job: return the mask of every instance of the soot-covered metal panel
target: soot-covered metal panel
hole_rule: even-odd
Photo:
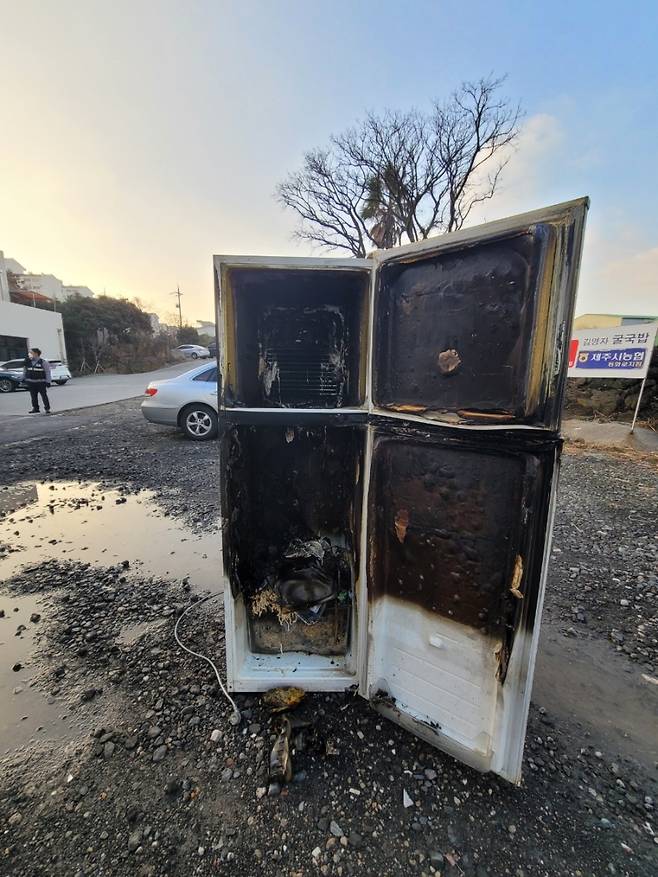
[[[503,679],[515,632],[520,626],[533,631],[546,529],[551,482],[557,446],[554,442],[492,444],[491,436],[482,435],[442,441],[440,434],[410,426],[376,430],[369,502],[368,541],[369,599],[373,602],[387,595],[478,630],[481,634],[502,636],[503,648],[498,658]]]
[[[549,236],[546,228],[538,225],[532,230],[499,240],[436,254],[385,263],[381,266],[375,320],[374,402],[380,407],[401,410],[474,411],[523,420],[526,414],[525,405],[541,268]]]
[[[357,569],[361,503],[361,474],[363,470],[364,427],[332,426],[228,425],[223,436],[223,507],[229,515],[224,521],[224,562],[233,592],[252,596],[268,581],[274,581],[279,574],[284,556],[294,539],[303,542],[325,538],[345,550],[350,568]]]
[[[236,336],[228,340],[234,353],[235,371],[229,375],[225,398],[228,404],[247,407],[336,408],[360,405],[364,399],[367,310],[369,272],[344,270],[334,271],[253,267],[230,268],[227,274],[226,290],[236,324],[228,330]]]

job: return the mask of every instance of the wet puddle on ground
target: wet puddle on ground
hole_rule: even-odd
[[[18,572],[49,560],[81,562],[111,567],[128,560],[127,576],[154,577],[179,581],[188,578],[192,590],[220,591],[221,561],[215,520],[208,520],[208,533],[195,535],[178,521],[164,515],[149,491],[126,495],[88,483],[55,482],[43,484],[23,484],[0,490],[0,589],[0,651],[0,753],[43,741],[61,741],[80,735],[78,719],[69,715],[63,698],[46,695],[35,683],[39,670],[34,654],[41,621],[48,617],[48,597],[39,595],[13,596],[5,583]],[[117,641],[126,647],[157,626],[158,622],[126,625]]]
[[[193,534],[181,523],[164,515],[154,502],[153,493],[148,491],[124,496],[118,491],[104,489],[90,483],[56,482],[52,484],[22,485],[0,491],[0,512],[5,511],[6,516],[2,522],[2,541],[7,551],[0,555],[0,580],[9,578],[23,566],[52,559],[85,562],[109,566],[129,560],[131,570],[147,576],[155,576],[173,580],[188,577],[193,588],[217,590],[220,580],[219,539],[215,520],[208,520],[208,532],[200,536]]]
[[[3,589],[0,593],[0,612],[4,613],[0,619],[0,739],[0,757],[12,751],[26,751],[40,744],[53,741],[64,743],[76,739],[90,729],[94,719],[89,715],[82,721],[70,712],[64,700],[45,693],[36,685],[36,678],[39,674],[33,655],[42,617],[48,610],[48,600],[38,595],[17,596],[9,595]]]

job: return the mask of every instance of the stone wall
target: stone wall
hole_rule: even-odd
[[[612,419],[631,420],[639,394],[640,380],[607,380],[603,378],[569,378],[567,382],[565,408],[566,415],[591,417],[602,416]],[[639,418],[654,423],[658,423],[658,348],[655,348],[640,408]]]

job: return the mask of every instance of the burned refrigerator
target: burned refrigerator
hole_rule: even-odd
[[[559,424],[587,201],[583,199],[354,260],[216,256],[215,269],[221,381],[220,402],[221,503],[228,684],[233,691],[258,692],[283,684],[330,692],[355,687],[379,712],[470,765],[519,781],[548,557],[560,449]]]

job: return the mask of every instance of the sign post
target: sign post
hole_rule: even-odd
[[[633,433],[641,402],[642,397],[647,378],[646,379],[646,374],[642,381],[638,398],[636,405],[632,422],[630,432]]]
[[[625,325],[603,329],[578,330],[573,333],[569,347],[568,377],[583,378],[627,379],[638,379],[642,381],[630,431],[634,430],[653,352],[658,323],[651,322]]]

